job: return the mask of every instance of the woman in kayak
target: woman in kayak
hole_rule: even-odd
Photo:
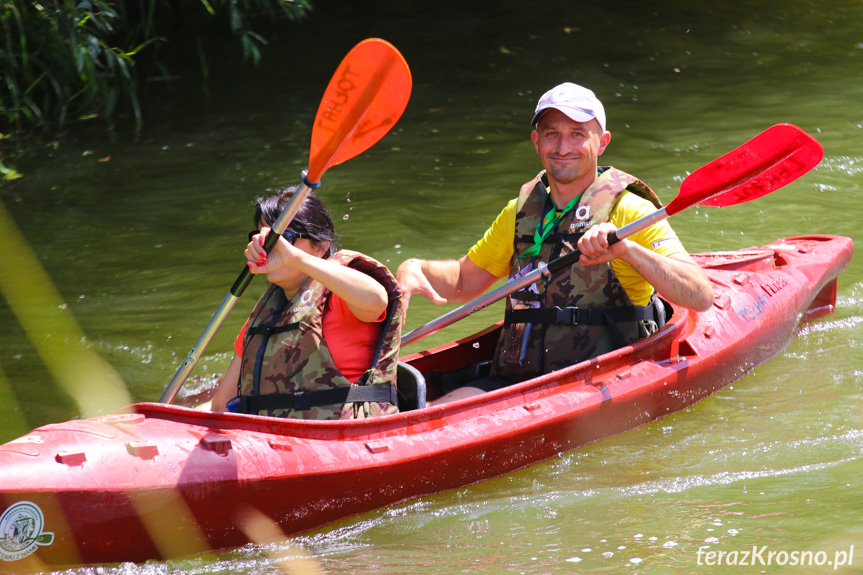
[[[285,232],[268,255],[262,247],[271,227],[297,189],[293,187],[257,201],[254,219],[256,228],[244,253],[253,274],[266,274],[270,285],[256,305],[235,343],[235,354],[214,395],[211,410],[308,419],[352,419],[398,412],[395,383],[401,327],[401,298],[395,279],[384,265],[358,252],[335,250],[338,239],[331,219],[320,199],[310,192]]]

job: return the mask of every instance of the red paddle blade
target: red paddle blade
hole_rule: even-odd
[[[788,124],[779,124],[771,127],[734,150],[700,168],[687,177],[681,185],[679,194],[666,208],[668,215],[673,215],[695,204],[723,207],[751,201],[769,193],[795,180],[810,170],[822,160],[824,150],[817,141],[798,127]]]
[[[342,61],[327,87],[317,112],[312,133],[308,180],[316,183],[328,168],[339,164],[365,151],[382,138],[397,122],[407,105],[412,86],[411,74],[405,59],[391,44],[381,39],[367,39],[355,46]]]

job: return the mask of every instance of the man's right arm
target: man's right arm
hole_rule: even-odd
[[[403,308],[406,313],[411,296],[415,294],[424,295],[433,302],[439,305],[450,303],[464,303],[476,298],[489,288],[499,278],[477,265],[465,254],[458,260],[434,260],[408,259],[400,265],[396,273],[396,277],[403,294]]]
[[[501,212],[482,238],[468,253],[457,260],[434,260],[408,259],[400,265],[395,275],[403,294],[403,308],[406,314],[410,297],[415,294],[423,294],[433,302],[440,305],[448,303],[465,303],[478,297],[494,284],[496,280],[507,275],[509,270],[509,263],[512,253],[512,240],[515,228],[516,200],[512,200]]]
[[[456,260],[431,260],[409,259],[401,264],[395,274],[403,294],[402,299],[406,311],[412,294],[422,294],[438,305],[449,303],[465,303],[477,298],[500,278],[505,277],[509,271],[509,261],[512,256],[512,238],[515,231],[516,200],[512,200],[500,213],[480,241],[473,246],[467,254]]]

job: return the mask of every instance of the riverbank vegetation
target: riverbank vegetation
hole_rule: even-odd
[[[4,0],[0,20],[2,43],[0,47],[0,126],[0,137],[19,139],[34,132],[51,135],[79,119],[102,118],[111,127],[116,116],[121,113],[133,119],[136,132],[140,131],[144,122],[140,96],[143,83],[170,77],[170,65],[160,59],[159,47],[174,36],[185,34],[191,21],[198,27],[228,27],[242,46],[244,57],[255,64],[261,57],[261,46],[267,42],[255,32],[252,22],[261,17],[284,18],[296,21],[303,19],[311,9],[309,0],[53,0]],[[205,55],[201,54],[201,67],[207,66]]]

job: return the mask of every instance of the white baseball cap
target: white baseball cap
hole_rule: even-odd
[[[576,122],[586,122],[595,118],[599,123],[602,130],[606,131],[606,118],[603,105],[595,95],[593,91],[573,83],[568,82],[559,85],[548,91],[539,99],[532,122],[535,128],[543,112],[551,108],[557,109]]]

